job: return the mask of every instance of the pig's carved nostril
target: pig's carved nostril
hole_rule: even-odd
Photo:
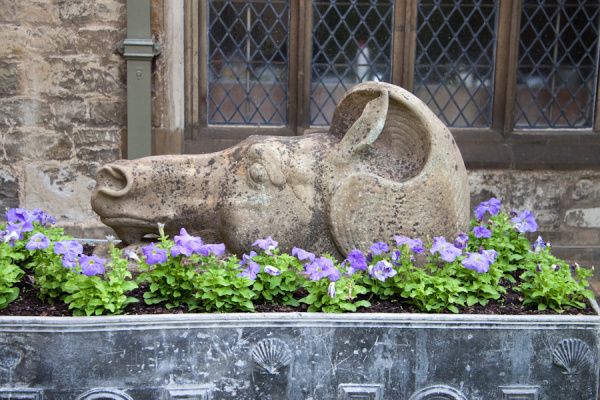
[[[99,192],[107,196],[115,198],[123,196],[130,192],[133,181],[131,174],[129,171],[119,166],[112,165],[102,167],[98,173]]]

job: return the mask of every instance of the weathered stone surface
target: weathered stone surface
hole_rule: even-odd
[[[117,43],[125,38],[126,32],[122,29],[99,27],[94,26],[89,28],[83,28],[78,31],[76,46],[78,54],[89,54],[102,55],[117,54]]]
[[[89,200],[95,181],[84,173],[87,168],[86,163],[63,163],[59,164],[52,162],[48,163],[30,163],[25,168],[24,208],[28,209],[39,208],[50,214],[57,220],[73,222],[82,222],[94,219],[95,215],[90,206]]]
[[[96,20],[100,22],[113,23],[123,23],[126,17],[125,0],[116,1],[114,0],[97,0],[94,6],[94,11]]]
[[[60,58],[51,58],[31,65],[27,72],[27,77],[29,90],[34,93],[55,96],[92,95],[105,95],[120,96],[124,94],[125,88],[123,84],[124,79],[119,65],[114,63],[103,65],[97,60],[87,60]]]
[[[37,98],[21,97],[9,97],[5,99],[0,99],[0,126],[42,125],[49,121],[50,117],[50,107],[46,102]]]
[[[48,160],[66,160],[71,158],[73,149],[73,144],[70,138],[66,135],[52,131],[23,129],[16,129],[6,133],[4,141],[4,145],[6,156],[9,161]]]
[[[0,61],[0,96],[14,95],[18,93],[20,88],[20,78],[18,65],[14,62],[10,63],[2,61]]]
[[[111,145],[118,147],[121,141],[120,133],[120,129],[94,128],[84,128],[75,130],[72,135],[76,148],[91,147],[95,147]]]
[[[0,43],[4,43],[0,48],[0,59],[20,58],[24,53],[25,47],[29,38],[28,30],[22,26],[5,24],[0,24]],[[5,10],[2,5],[0,0],[0,10],[2,10],[0,17],[5,14]]]
[[[467,228],[469,208],[468,183],[464,164],[450,132],[420,100],[399,87],[382,83],[362,83],[350,90],[337,106],[329,133],[292,137],[251,137],[237,146],[218,153],[204,155],[151,157],[111,164],[100,169],[92,200],[93,208],[126,244],[138,241],[147,233],[156,232],[156,222],[166,223],[165,230],[171,237],[184,227],[191,233],[201,236],[205,242],[224,242],[230,251],[239,254],[248,250],[256,239],[271,236],[280,242],[280,249],[289,253],[294,245],[318,253],[346,256],[354,247],[365,251],[373,242],[382,241],[392,243],[394,235],[421,237],[428,235],[454,237]]]
[[[120,149],[117,147],[105,147],[103,148],[82,148],[77,150],[77,158],[82,161],[89,160],[94,160],[102,164],[109,163],[120,159],[121,157]]]
[[[572,197],[575,200],[581,200],[591,202],[596,202],[600,200],[600,174],[597,176],[590,176],[582,177],[582,179],[578,180],[575,186]]]
[[[90,106],[90,118],[92,123],[97,126],[122,126],[126,125],[126,115],[127,107],[125,102],[121,101],[113,101],[104,99],[102,100],[93,100],[89,102]]]
[[[7,208],[19,207],[19,183],[13,172],[9,169],[3,166],[0,166],[0,210],[4,210]],[[0,216],[4,216],[3,212],[0,212]]]
[[[28,39],[29,51],[43,56],[51,56],[75,54],[76,48],[76,44],[78,37],[78,33],[76,27],[61,26],[35,26],[30,28],[30,34]]]
[[[58,18],[58,8],[56,2],[45,0],[29,0],[25,1],[13,0],[0,0],[0,22],[18,23],[19,24],[27,22],[36,23],[42,23],[51,24],[57,22]]]
[[[565,218],[565,222],[570,226],[580,227],[585,228],[600,228],[600,207],[594,207],[596,208],[579,209],[569,210],[566,214]]]
[[[89,22],[92,17],[92,13],[93,9],[92,2],[88,1],[65,1],[59,3],[59,9],[60,19],[64,22],[68,22],[77,24],[82,23]]]
[[[79,100],[70,100],[58,101],[52,104],[53,125],[58,130],[71,130],[75,127],[86,122],[88,118],[88,115],[86,103],[82,100],[78,99]]]

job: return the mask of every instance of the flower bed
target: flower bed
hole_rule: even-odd
[[[304,304],[307,311],[353,312],[374,302],[400,301],[404,307],[423,312],[455,312],[505,298],[507,287],[520,293],[524,305],[542,310],[549,309],[559,312],[571,308],[585,308],[584,298],[593,299],[592,293],[585,289],[591,270],[568,264],[550,255],[550,248],[540,237],[532,246],[523,234],[538,229],[533,215],[527,210],[509,215],[500,212],[500,201],[492,199],[476,207],[470,233],[461,233],[452,244],[442,237],[421,239],[396,236],[394,248],[382,242],[373,244],[366,254],[354,249],[342,263],[327,255],[317,256],[302,249],[294,248],[291,254],[280,254],[276,241],[270,238],[255,241],[256,248],[238,260],[235,256],[224,257],[224,244],[205,244],[201,238],[189,235],[183,228],[173,241],[166,237],[159,224],[160,240],[143,248],[143,255],[118,249],[111,240],[109,261],[83,253],[82,246],[53,225],[54,219],[39,210],[10,209],[5,213],[9,223],[2,227],[0,293],[0,307],[4,308],[19,296],[19,288],[15,284],[26,275],[30,277],[40,299],[50,302],[65,301],[75,315],[120,314],[131,303],[139,300],[130,294],[144,281],[148,287],[142,297],[146,304],[161,304],[169,308],[185,307],[185,311],[220,312],[255,311],[255,304],[271,303],[294,308]],[[134,259],[143,273],[135,282],[127,268]]]

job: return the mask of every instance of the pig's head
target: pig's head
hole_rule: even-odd
[[[126,244],[141,242],[147,233],[157,233],[157,222],[165,223],[165,232],[173,237],[182,228],[210,243],[225,243],[228,250],[239,255],[249,252],[253,241],[270,236],[279,241],[283,251],[289,252],[294,246],[318,253],[327,253],[341,258],[355,248],[364,250],[377,241],[392,243],[394,235],[421,237],[425,235],[453,237],[468,227],[469,191],[465,167],[450,132],[422,102],[401,88],[384,83],[363,83],[352,88],[338,104],[328,133],[291,137],[253,136],[232,148],[213,154],[181,156],[160,156],[112,163],[100,169],[92,198],[92,207]]]

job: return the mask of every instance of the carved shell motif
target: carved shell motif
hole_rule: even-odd
[[[291,360],[291,353],[287,345],[279,339],[272,338],[270,339],[264,339],[255,345],[252,351],[253,362],[258,366],[271,374],[279,374],[280,369],[290,364]]]
[[[588,346],[583,341],[576,339],[565,339],[556,346],[553,352],[553,363],[565,369],[564,374],[572,375],[580,373],[582,369],[586,367],[593,362],[591,352]]]

